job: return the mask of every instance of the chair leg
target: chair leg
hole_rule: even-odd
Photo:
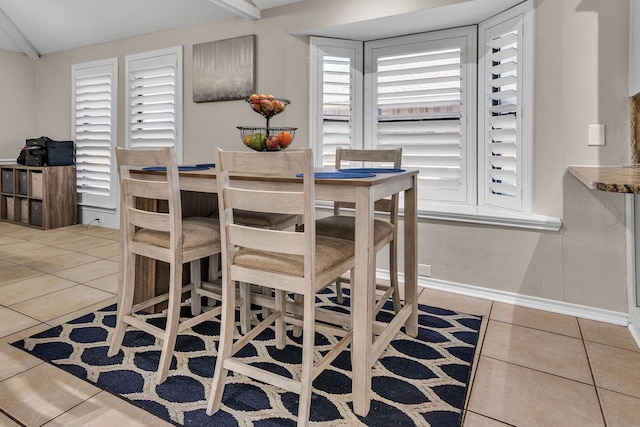
[[[227,370],[224,366],[225,362],[231,355],[235,326],[235,309],[236,305],[235,290],[235,282],[228,280],[223,280],[222,299],[223,309],[221,316],[220,340],[211,391],[206,410],[207,415],[211,415],[219,410],[224,389]]]
[[[167,319],[158,369],[158,379],[157,383],[159,384],[165,381],[167,377],[175,346],[179,322],[182,290],[182,265],[173,261],[170,267],[171,273],[170,273],[169,296],[167,312]]]
[[[299,400],[297,427],[307,426],[310,414],[311,397],[314,365],[315,318],[315,300],[314,295],[308,292],[304,299],[303,339],[302,361],[301,384],[301,390]]]
[[[275,290],[275,310],[279,312],[280,316],[275,320],[275,326],[276,348],[280,350],[284,349],[286,345],[286,326],[284,321],[284,317],[286,309],[286,293],[282,290]]]
[[[201,297],[198,291],[202,287],[201,272],[201,263],[200,259],[191,261],[190,266],[190,281],[193,285],[191,292],[191,312],[193,316],[197,316],[202,312],[201,301]]]
[[[240,313],[240,328],[243,335],[247,333],[250,329],[250,312],[251,308],[250,293],[250,284],[245,282],[240,282],[238,283],[241,302],[239,309]]]
[[[389,244],[389,251],[390,257],[389,261],[390,269],[390,283],[393,288],[392,300],[393,302],[394,311],[397,315],[402,308],[401,303],[398,280],[397,245],[397,239],[394,238]]]
[[[118,353],[122,344],[126,330],[127,324],[124,320],[124,316],[131,315],[132,311],[134,295],[135,277],[135,267],[136,255],[131,254],[131,259],[125,255],[122,266],[123,270],[122,278],[123,282],[119,285],[120,293],[118,296],[117,311],[117,317],[116,326],[111,338],[111,343],[106,356],[111,357]]]
[[[344,300],[342,289],[342,283],[341,278],[337,278],[335,282],[336,297],[337,303],[342,304],[343,304]]]

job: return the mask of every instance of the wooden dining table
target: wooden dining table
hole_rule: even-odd
[[[406,169],[401,172],[387,173],[378,173],[371,177],[340,179],[315,178],[316,200],[350,202],[355,203],[355,267],[353,281],[351,285],[351,321],[353,336],[351,347],[353,411],[358,415],[366,416],[369,411],[371,396],[372,367],[389,343],[404,326],[404,332],[413,337],[417,336],[418,329],[417,276],[417,170]],[[404,263],[404,296],[403,307],[389,323],[382,326],[370,320],[375,316],[374,303],[376,288],[376,252],[374,242],[374,202],[396,193],[404,193],[403,217],[404,241],[403,247]],[[216,179],[216,168],[184,171],[179,172],[181,190],[189,194],[207,193],[215,194],[217,188]],[[284,173],[276,178],[283,183],[301,180],[292,174]],[[156,292],[155,283],[137,284],[147,288],[147,292]],[[185,207],[185,198],[183,194],[183,210]],[[159,173],[143,171],[141,173]]]

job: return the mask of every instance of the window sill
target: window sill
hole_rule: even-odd
[[[419,209],[418,218],[423,219],[449,221],[471,223],[506,227],[527,229],[545,231],[559,231],[563,221],[559,218],[549,216],[534,214],[525,214],[504,209],[441,204],[432,203]]]
[[[438,204],[432,203],[419,209],[418,214],[418,219],[423,219],[441,221],[448,221],[478,224],[543,231],[559,231],[563,221],[559,218],[534,214],[525,214],[499,209],[463,206],[450,204]],[[333,204],[328,202],[319,202],[315,206],[322,210],[333,210]],[[401,208],[399,216],[403,217],[403,212]]]

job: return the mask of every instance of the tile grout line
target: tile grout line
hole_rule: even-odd
[[[594,371],[589,355],[589,353],[587,349],[586,342],[582,328],[582,326],[578,320],[578,326],[579,330],[582,340],[583,347],[589,368],[590,373],[592,378],[594,389],[598,402],[599,407],[603,422],[605,427],[607,426],[607,422],[604,411],[600,394],[597,383],[595,378]]]

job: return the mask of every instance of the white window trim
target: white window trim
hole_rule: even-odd
[[[174,47],[133,54],[125,56],[125,78],[127,83],[125,86],[125,117],[126,121],[125,134],[125,144],[126,148],[130,148],[131,134],[131,127],[129,122],[130,112],[130,87],[129,83],[130,69],[130,62],[145,59],[150,59],[154,57],[172,55],[176,55],[177,64],[176,65],[175,106],[176,111],[175,118],[175,122],[176,130],[174,147],[176,152],[177,160],[180,165],[183,161],[183,63],[183,50],[182,46],[176,46]]]

